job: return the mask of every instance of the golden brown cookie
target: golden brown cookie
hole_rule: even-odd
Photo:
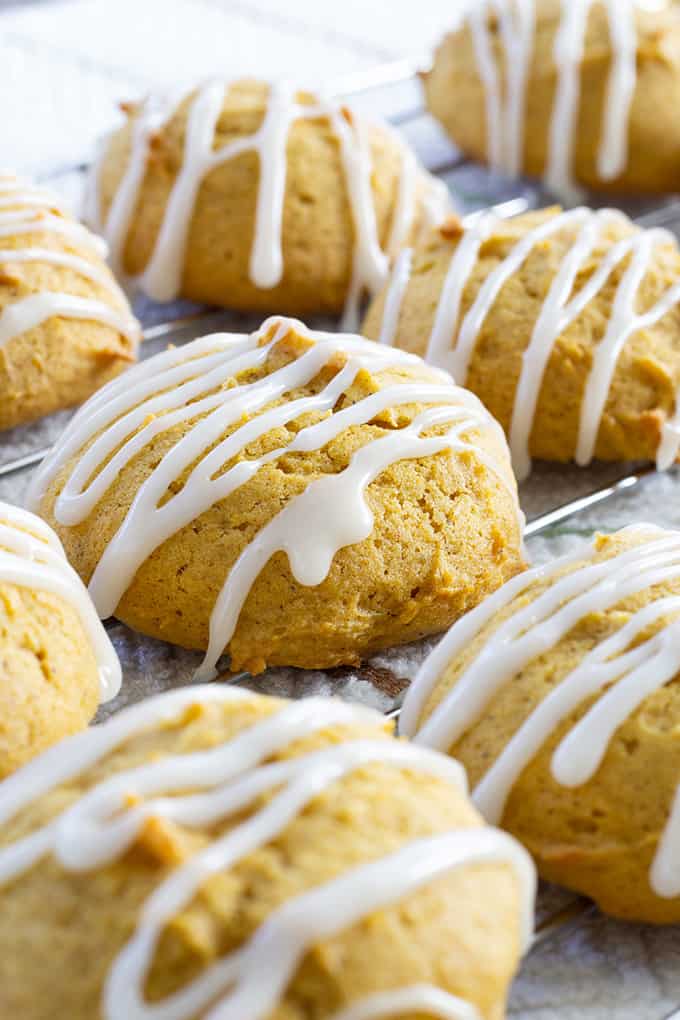
[[[101,391],[80,411],[33,480],[30,500],[58,530],[71,562],[87,582],[101,616],[115,614],[138,631],[207,653],[203,671],[210,676],[221,653],[230,654],[232,669],[261,670],[268,664],[323,668],[357,662],[374,651],[440,631],[522,567],[521,518],[503,432],[473,395],[452,385],[450,378],[402,351],[383,350],[359,337],[308,332],[300,322],[276,317],[251,336],[213,335],[150,359]]]
[[[423,1015],[502,1020],[508,987],[531,929],[534,872],[528,854],[508,835],[485,826],[466,798],[462,769],[446,758],[392,739],[378,713],[330,699],[284,702],[215,684],[168,693],[127,710],[93,730],[63,743],[0,788],[0,1014],[28,1019],[125,1020],[147,1008],[162,1016],[171,996],[175,1020],[197,1020],[222,1010],[251,1020],[397,1016],[412,1020]]]
[[[665,231],[638,229],[619,211],[551,208],[505,220],[485,213],[466,229],[453,218],[412,251],[400,257],[387,287],[370,308],[362,331],[368,336],[416,353],[450,370],[458,382],[475,392],[508,433],[516,475],[522,479],[529,473],[532,457],[555,461],[656,459],[662,469],[677,460],[680,423],[677,395],[680,384],[680,256],[674,237]]]
[[[180,296],[236,309],[297,314],[346,312],[353,318],[362,291],[378,289],[386,276],[389,258],[429,223],[439,220],[450,207],[446,188],[420,168],[412,151],[387,125],[375,126],[342,106],[287,86],[250,80],[229,83],[212,81],[187,95],[176,106],[149,101],[129,108],[127,124],[110,138],[94,173],[93,218],[111,243],[114,262],[153,298],[163,301]]]
[[[680,534],[641,524],[609,536],[600,536],[567,556],[519,575],[455,625],[424,665],[408,694],[401,721],[402,731],[423,745],[448,751],[467,768],[476,805],[491,823],[500,824],[531,850],[542,876],[593,898],[604,911],[621,918],[656,923],[678,923],[680,915]]]
[[[680,7],[669,0],[646,8],[629,0],[589,0],[585,4],[543,0],[528,4],[521,0],[473,0],[454,31],[439,45],[431,72],[424,79],[427,104],[463,152],[507,174],[541,176],[556,195],[573,194],[576,186],[619,192],[660,193],[677,191],[680,172],[680,129],[675,112],[680,102]]]
[[[78,575],[68,564],[58,538],[42,520],[21,509],[0,502],[0,779],[62,738],[85,728],[93,717],[101,699],[107,700],[116,694],[121,682],[119,662]]]
[[[106,245],[73,219],[62,208],[56,196],[10,175],[0,175],[0,429],[8,428],[78,404],[135,359],[140,327],[132,315],[127,301],[104,262]]]

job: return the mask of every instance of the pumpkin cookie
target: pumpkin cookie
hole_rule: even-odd
[[[531,458],[587,464],[594,458],[610,461],[655,460],[660,468],[667,468],[677,459],[680,436],[680,258],[675,237],[663,230],[640,230],[620,211],[551,208],[505,220],[484,213],[466,229],[453,218],[429,236],[421,246],[400,256],[389,284],[369,309],[363,330],[368,337],[412,351],[451,371],[458,382],[475,392],[508,433],[516,475],[522,480],[530,472]]]
[[[56,196],[10,175],[0,175],[0,429],[7,429],[81,402],[135,359],[140,332],[127,301],[104,262],[107,245],[71,218],[62,208]]]
[[[182,297],[234,309],[299,314],[345,312],[356,326],[357,305],[364,291],[379,289],[386,275],[390,258],[428,223],[440,220],[451,207],[446,188],[420,167],[413,153],[386,125],[373,125],[345,107],[281,84],[245,80],[229,83],[212,81],[175,103],[150,100],[128,108],[128,123],[110,138],[94,173],[91,215],[111,244],[115,265],[137,281],[143,291],[160,302]]]
[[[604,911],[621,918],[656,923],[680,922],[680,533],[642,524],[609,536],[597,536],[589,546],[518,576],[456,624],[428,659],[407,696],[400,727],[420,744],[448,751],[466,767],[473,789],[473,801],[491,823],[501,824],[532,852],[542,876],[592,897]]]
[[[565,3],[560,0],[474,0],[465,10],[455,31],[444,39],[436,54],[432,71],[424,79],[427,104],[463,152],[507,174],[540,176],[557,196],[573,196],[578,186],[616,192],[660,193],[677,191],[680,174],[680,128],[675,112],[680,104],[680,8],[673,2],[645,5],[629,0],[588,0],[584,3]]]
[[[184,1020],[223,1016],[278,1020],[440,1016],[465,1020],[502,1020],[509,982],[531,931],[534,872],[529,856],[509,835],[487,827],[466,799],[462,769],[445,757],[392,739],[378,713],[325,698],[286,703],[216,684],[176,691],[147,701],[62,744],[12,778],[0,792],[0,1013],[25,1019],[125,1020],[151,1012]]]
[[[139,631],[187,647],[206,650],[205,675],[212,675],[220,654],[229,652],[232,669],[262,670],[267,664],[321,668],[353,663],[378,650],[438,632],[522,567],[522,522],[503,432],[473,395],[453,385],[449,377],[407,353],[385,349],[356,336],[308,332],[298,321],[276,318],[250,336],[212,335],[148,360],[104,388],[78,413],[36,475],[28,498],[57,529],[73,565],[87,582],[101,616],[114,614]]]
[[[121,679],[119,662],[78,575],[68,564],[58,538],[44,522],[28,512],[0,502],[0,780],[55,742],[87,726],[102,699],[107,701],[117,693]]]

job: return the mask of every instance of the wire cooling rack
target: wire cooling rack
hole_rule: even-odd
[[[446,182],[465,216],[492,205],[501,215],[510,216],[553,202],[538,184],[508,180],[467,161],[452,145],[424,109],[416,70],[410,63],[396,62],[353,76],[340,83],[335,93],[369,115],[378,113],[406,136],[428,169]],[[656,473],[652,467],[619,465],[596,465],[589,470],[541,465],[522,489],[522,500],[528,519],[527,538],[537,538],[568,524],[574,525],[595,507],[641,487]],[[138,300],[135,310],[145,326],[141,357],[153,355],[169,341],[180,344],[206,332],[221,329],[248,329],[258,324],[258,320],[180,303],[165,308]],[[7,432],[0,442],[0,485],[11,479],[19,482],[44,456],[69,415],[62,413],[36,424]],[[559,897],[559,906],[541,906],[533,950],[590,920],[597,911],[588,900],[567,895]],[[626,203],[625,210],[643,227],[665,227],[680,235],[680,198]],[[392,698],[390,717],[397,718],[401,682],[387,670],[369,666],[356,672]],[[48,176],[50,183],[68,194],[79,193],[87,166],[61,167]],[[648,1020],[680,1020],[680,1004],[669,1013],[668,1008]],[[257,690],[258,680],[241,676],[232,678],[236,682],[247,682]],[[122,626],[108,620],[107,626],[111,629]]]

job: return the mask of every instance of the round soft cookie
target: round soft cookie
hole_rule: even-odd
[[[344,106],[295,89],[286,84],[245,80],[232,82],[211,81],[178,100],[151,100],[127,108],[128,122],[110,137],[94,170],[91,217],[110,241],[115,264],[153,298],[164,302],[179,296],[233,309],[301,314],[346,312],[352,320],[363,292],[377,290],[386,276],[390,258],[426,225],[439,220],[452,208],[445,186],[421,169],[413,152],[387,125],[373,124]]]
[[[522,481],[530,472],[532,458],[563,462],[654,460],[664,470],[677,460],[680,431],[680,258],[676,239],[668,231],[639,229],[619,210],[578,207],[566,212],[554,207],[506,219],[487,212],[466,226],[453,217],[398,259],[388,284],[370,307],[362,330],[367,337],[422,355],[429,362],[449,369],[458,383],[472,389],[502,425],[509,438],[515,472]]]
[[[543,877],[593,898],[604,911],[621,919],[672,925],[680,921],[680,869],[677,849],[680,836],[680,533],[638,524],[610,536],[600,535],[563,557],[519,575],[455,625],[425,663],[407,696],[399,727],[419,745],[448,751],[467,768],[473,801],[490,823],[502,825],[530,850]]]
[[[66,213],[56,195],[9,174],[0,174],[0,430],[31,421],[57,410],[77,405],[135,360],[141,328],[132,315],[128,302],[105,263],[106,244]]]
[[[680,130],[674,112],[680,101],[680,7],[672,0],[649,4],[628,0],[588,0],[584,3],[565,3],[560,0],[474,0],[464,5],[456,29],[442,40],[424,84],[427,105],[464,153],[514,177],[523,173],[542,178],[557,196],[574,195],[579,187],[616,192],[661,193],[677,191],[680,166]]]
[[[529,854],[507,834],[487,827],[466,798],[464,771],[446,757],[393,739],[379,713],[326,698],[287,703],[223,685],[205,685],[168,693],[128,708],[102,725],[62,743],[0,786],[0,1011],[27,1020],[47,1020],[57,1015],[74,1020],[126,1020],[151,1014],[183,1020],[227,1016],[264,1020],[416,1018],[424,1016],[453,1020],[502,1020],[509,983],[530,937],[535,877]]]
[[[60,739],[85,728],[93,717],[101,700],[113,698],[121,685],[120,663],[79,577],[69,565],[56,535],[39,517],[13,506],[0,502],[0,750],[0,780]]]
[[[206,653],[203,674],[211,675],[222,652],[230,654],[232,669],[262,670],[267,664],[320,668],[357,663],[372,652],[439,632],[523,566],[521,514],[503,432],[474,395],[453,385],[450,377],[405,352],[383,349],[361,337],[310,332],[295,320],[275,318],[251,336],[213,335],[149,359],[103,389],[80,410],[34,477],[29,499],[58,531],[71,562],[87,583],[101,617],[113,614],[141,632]]]

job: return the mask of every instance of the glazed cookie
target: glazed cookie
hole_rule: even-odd
[[[610,191],[659,193],[677,191],[680,168],[680,129],[675,112],[680,104],[680,8],[669,0],[646,6],[633,0],[588,0],[566,4],[563,0],[472,0],[465,8],[456,30],[444,39],[437,52],[431,72],[424,79],[427,104],[463,152],[506,174],[542,176],[554,194],[574,196],[577,185]]]
[[[86,582],[102,618],[113,613],[139,631],[186,647],[207,650],[203,675],[211,675],[222,652],[229,652],[232,669],[262,670],[267,664],[323,668],[356,663],[371,652],[438,632],[522,567],[522,522],[503,432],[472,394],[453,386],[449,377],[405,352],[385,350],[357,336],[308,332],[301,323],[277,317],[251,336],[212,335],[144,362],[102,390],[78,414],[34,478],[29,498],[59,532],[71,561]]]
[[[440,220],[451,207],[446,188],[420,168],[412,151],[385,125],[371,125],[346,108],[287,86],[249,80],[230,83],[212,81],[175,104],[149,101],[129,108],[127,125],[111,137],[94,172],[91,215],[111,243],[114,262],[151,297],[162,302],[179,296],[235,309],[289,312],[293,314],[338,313],[345,307],[348,319],[354,319],[362,292],[379,288],[386,277],[389,258],[429,223]]]
[[[0,430],[30,421],[57,410],[78,404],[134,360],[140,332],[126,299],[105,264],[106,245],[67,214],[54,194],[8,175],[0,174]]]
[[[414,250],[399,258],[388,286],[370,307],[364,327],[365,336],[414,352],[451,371],[458,382],[475,392],[508,433],[516,475],[522,480],[529,474],[532,457],[586,465],[594,458],[605,460],[655,459],[663,470],[676,461],[680,439],[680,414],[677,397],[680,380],[680,256],[674,236],[664,230],[641,230],[619,211],[579,208],[566,212],[551,208],[505,220],[484,213],[465,230],[459,221],[451,219]]]
[[[0,1014],[30,1020],[131,1020],[152,1015],[184,1020],[207,1018],[376,1020],[381,1017],[501,1020],[509,982],[530,936],[535,878],[530,857],[510,836],[485,826],[466,798],[463,769],[445,757],[391,738],[379,713],[326,698],[287,703],[217,684],[164,694],[120,713],[104,725],[64,742],[0,787]]]
[[[119,662],[78,575],[69,565],[57,536],[42,520],[27,512],[0,502],[0,779],[62,738],[88,726],[100,701],[112,698],[120,688],[121,674]]]
[[[407,696],[401,720],[401,730],[421,744],[449,751],[465,766],[474,789],[472,798],[487,820],[504,826],[532,852],[542,876],[592,897],[603,910],[620,918],[657,923],[679,923],[680,911],[680,534],[641,524],[608,537],[597,536],[589,546],[518,576],[457,623],[428,659]]]

